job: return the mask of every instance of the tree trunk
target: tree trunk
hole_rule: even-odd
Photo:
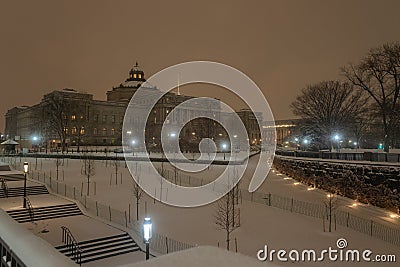
[[[89,196],[90,190],[89,191],[90,179],[88,175],[87,182],[87,196]]]
[[[229,252],[230,248],[230,232],[228,231],[226,233],[226,237],[227,249]]]

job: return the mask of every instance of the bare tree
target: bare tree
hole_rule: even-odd
[[[112,163],[114,167],[115,171],[116,179],[115,177],[116,185],[118,184],[118,172],[120,165],[120,160],[119,160],[117,155],[116,155]]]
[[[143,190],[140,186],[140,177],[141,171],[140,166],[138,171],[137,166],[136,164],[136,170],[135,175],[137,180],[133,179],[133,195],[135,196],[136,202],[136,219],[138,222],[139,218],[139,209],[140,199],[142,198],[143,194]]]
[[[58,154],[55,161],[56,167],[56,178],[58,182],[59,178],[59,166],[63,165],[62,164],[62,159],[58,157]]]
[[[87,180],[87,193],[88,197],[90,193],[89,187],[90,189],[90,181],[91,177],[95,175],[95,164],[94,160],[90,158],[86,155],[84,155],[82,168],[81,169],[81,174],[85,176]]]
[[[309,135],[314,136],[316,141],[319,141],[322,146],[332,148],[332,136],[335,132],[347,130],[354,127],[355,123],[362,121],[362,115],[365,110],[365,104],[367,100],[360,91],[355,92],[351,84],[338,81],[322,81],[322,82],[310,85],[303,89],[302,92],[291,105],[294,114],[299,116],[303,119],[302,128],[303,132]]]
[[[333,217],[339,205],[337,195],[333,194],[328,194],[327,196],[327,200],[324,200],[323,202],[325,206],[326,210],[327,217],[328,221],[328,231],[332,233],[332,229]]]
[[[238,222],[238,213],[233,210],[235,210],[233,190],[228,193],[217,202],[217,206],[216,211],[214,216],[216,225],[218,230],[224,230],[226,234],[226,242],[227,250],[231,249],[230,248],[230,235],[233,230],[238,226],[234,221]]]
[[[394,42],[385,44],[381,46],[370,50],[358,65],[350,64],[342,69],[344,76],[357,88],[361,91],[366,92],[378,106],[384,132],[384,148],[387,153],[389,150],[389,146],[393,146],[396,134],[395,130],[397,109],[399,104],[400,92],[400,42]]]
[[[55,91],[55,92],[45,95],[44,99],[43,114],[46,121],[45,122],[46,127],[48,130],[48,134],[50,134],[54,131],[60,139],[62,150],[63,153],[65,150],[65,144],[67,133],[65,129],[68,125],[68,116],[70,107],[69,103],[60,92]]]

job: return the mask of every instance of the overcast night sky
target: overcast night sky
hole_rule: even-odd
[[[339,68],[349,62],[356,62],[371,48],[386,42],[400,40],[400,1],[368,1],[362,0],[318,1],[192,1],[95,1],[10,1],[0,0],[0,80],[1,84],[0,109],[0,132],[4,130],[4,116],[7,110],[15,106],[36,104],[44,94],[56,89],[73,88],[91,93],[98,99],[105,99],[105,92],[126,79],[129,70],[136,61],[140,63],[147,77],[171,65],[191,60],[209,60],[228,64],[242,71],[255,81],[264,93],[277,119],[293,118],[289,106],[301,89],[308,84],[322,80],[340,78]]]

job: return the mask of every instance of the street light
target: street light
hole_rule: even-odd
[[[24,191],[23,204],[23,208],[26,208],[26,196],[27,198],[26,191],[27,175],[27,174],[29,171],[29,164],[28,162],[24,162],[23,166],[24,172]]]
[[[152,237],[152,222],[150,218],[146,218],[144,219],[143,228],[143,233],[144,241],[146,245],[146,260],[150,259],[149,258],[149,244],[150,240]]]
[[[334,139],[337,143],[337,152],[340,152],[340,138],[339,134],[335,134],[334,137]]]
[[[132,147],[133,158],[135,156],[134,153],[134,149],[136,142],[137,141],[133,140],[131,141]]]
[[[227,145],[225,142],[223,145],[222,143],[222,148],[224,155],[224,161],[226,157],[225,156],[225,150],[227,149]]]

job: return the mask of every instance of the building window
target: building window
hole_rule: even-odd
[[[80,119],[83,120],[84,119],[84,115],[80,115]]]
[[[64,127],[64,131],[67,136],[69,134],[69,130],[68,127]]]
[[[102,121],[104,122],[102,123],[106,123],[107,121],[107,115],[103,115]]]
[[[111,130],[111,135],[115,135],[115,129],[113,127]]]
[[[71,120],[74,120],[72,121],[76,120],[76,115],[72,115],[71,118]]]
[[[84,135],[85,133],[85,128],[82,126],[80,130],[80,135]]]
[[[111,118],[112,123],[115,123],[116,119],[115,115],[112,115]]]
[[[102,134],[105,135],[107,135],[107,129],[105,128],[102,129]]]
[[[72,127],[71,133],[74,135],[77,133],[77,128],[76,127]]]
[[[99,118],[99,114],[95,114],[94,117],[94,121],[97,122],[98,122]]]
[[[138,74],[138,78],[141,79],[141,74]]]
[[[124,116],[120,116],[120,123],[123,123],[124,119]]]
[[[136,72],[134,75],[133,73],[133,78],[136,78],[137,77]]]
[[[96,135],[98,134],[98,132],[97,128],[94,128],[93,130],[93,134]]]

